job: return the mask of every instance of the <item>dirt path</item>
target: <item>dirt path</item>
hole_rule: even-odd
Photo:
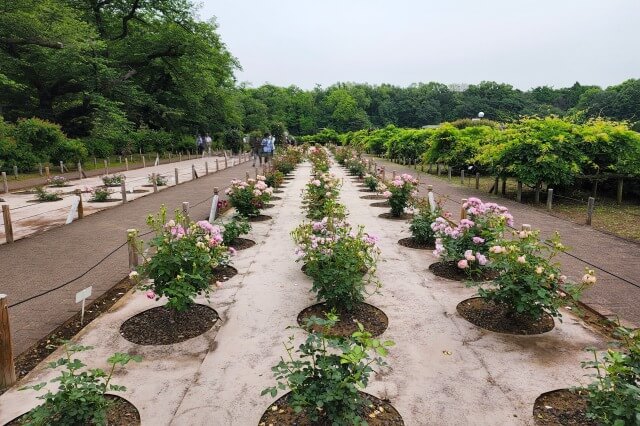
[[[475,293],[462,284],[437,278],[427,271],[428,265],[435,260],[430,253],[398,246],[397,240],[408,235],[407,223],[377,218],[383,209],[369,207],[370,200],[361,200],[359,190],[341,170],[335,170],[345,181],[341,196],[348,208],[350,223],[364,225],[366,230],[379,236],[382,253],[378,274],[383,286],[382,293],[367,300],[384,310],[389,318],[389,329],[380,337],[397,342],[388,359],[390,368],[376,374],[366,391],[374,395],[389,399],[402,415],[406,425],[511,425],[532,424],[532,409],[535,398],[543,392],[580,383],[584,376],[579,362],[588,358],[585,346],[604,347],[604,340],[568,313],[561,324],[545,335],[522,337],[485,332],[463,320],[456,312],[456,304]],[[129,387],[124,395],[140,410],[143,424],[172,425],[254,426],[273,399],[259,396],[262,389],[273,384],[271,368],[285,352],[282,343],[290,334],[296,334],[300,343],[305,336],[298,331],[286,330],[303,308],[314,302],[310,282],[293,258],[294,247],[288,233],[303,220],[299,195],[309,175],[309,165],[300,166],[277,206],[264,212],[275,217],[272,221],[255,224],[251,235],[259,244],[238,254],[234,262],[240,273],[213,295],[209,304],[220,313],[222,321],[209,332],[180,344],[160,347],[138,346],[123,339],[118,332],[119,325],[129,317],[155,305],[141,294],[129,294],[108,313],[93,322],[77,339],[83,344],[94,345],[96,349],[81,356],[95,366],[103,366],[106,356],[115,351],[140,353],[144,363],[132,365],[117,377],[117,383]],[[37,404],[34,393],[19,392],[14,389],[0,397],[0,424]],[[39,367],[25,381],[35,382],[52,376]]]
[[[121,247],[126,240],[126,229],[137,228],[143,232],[147,230],[145,220],[147,215],[157,211],[163,203],[171,210],[181,207],[183,201],[190,201],[192,217],[207,218],[214,186],[225,188],[232,178],[244,178],[246,171],[254,173],[250,161],[239,165],[162,191],[126,204],[93,214],[80,221],[20,240],[10,245],[0,245],[0,293],[8,294],[10,306],[57,287],[77,277],[104,259],[102,263],[74,282],[48,294],[9,309],[14,345],[14,355],[19,354],[60,325],[81,309],[75,303],[75,293],[88,286],[93,286],[92,300],[112,287],[128,274],[128,264],[126,247]]]
[[[411,167],[399,165],[380,159],[375,159],[379,165],[386,165],[386,174],[390,178],[393,170],[403,173],[409,173],[421,177],[420,193],[423,197],[427,191],[426,185],[432,185],[436,194],[436,198],[441,197],[445,203],[445,207],[457,219],[461,206],[461,198],[478,197],[484,200],[490,200],[508,207],[514,217],[516,229],[524,223],[529,224],[535,229],[540,229],[543,236],[551,236],[556,230],[560,233],[563,243],[571,249],[568,253],[560,255],[559,259],[566,275],[575,279],[582,276],[586,267],[595,268],[599,283],[584,293],[583,301],[604,315],[618,317],[629,325],[640,326],[640,264],[636,260],[640,255],[640,245],[597,230],[590,227],[559,218],[517,202],[450,183],[427,174],[418,172]]]

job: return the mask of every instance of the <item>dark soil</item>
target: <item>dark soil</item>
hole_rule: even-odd
[[[249,222],[259,222],[266,221],[272,219],[272,217],[267,215],[260,214],[256,216],[250,216],[248,219]]]
[[[407,213],[403,213],[401,216],[397,217],[392,215],[391,212],[386,212],[388,213],[383,213],[378,216],[379,217],[384,219],[395,220],[408,220],[413,218],[413,214]]]
[[[369,200],[379,200],[384,199],[386,198],[382,195],[365,195],[367,196],[363,196],[359,197],[362,199]]]
[[[359,192],[375,192],[365,187],[365,189],[360,189]]]
[[[366,331],[370,332],[374,337],[382,334],[388,328],[388,319],[385,313],[381,310],[367,303],[360,303],[351,311],[343,311],[337,313],[340,320],[336,325],[329,330],[329,334],[335,336],[350,336],[358,330],[357,325],[355,321],[362,323]],[[306,308],[298,315],[297,320],[298,324],[302,326],[305,320],[313,316],[323,319],[330,310],[325,303],[319,303]],[[322,331],[321,327],[314,327],[314,331]]]
[[[47,357],[58,347],[61,340],[69,340],[81,330],[104,312],[105,312],[130,290],[133,286],[127,277],[125,278],[105,293],[86,306],[84,320],[83,324],[80,324],[80,311],[49,334],[45,336],[35,344],[14,359],[17,379],[19,380],[25,376],[43,360]],[[0,389],[0,396],[6,389]]]
[[[475,325],[494,332],[510,334],[525,335],[530,335],[541,334],[549,331],[554,328],[554,319],[546,313],[539,321],[532,321],[528,317],[519,315],[511,310],[505,305],[499,305],[488,302],[479,297],[475,297],[463,301],[457,305],[457,310],[460,315],[468,321]]]
[[[58,197],[58,198],[51,200],[37,200],[39,199],[31,200],[27,200],[28,203],[47,203],[54,202],[62,200],[62,197]]]
[[[86,202],[93,203],[106,203],[111,202],[122,201],[122,199],[120,198],[110,198],[103,201],[89,200]]]
[[[275,207],[275,204],[264,204],[262,207],[262,209],[267,209]]]
[[[285,192],[279,189],[277,189],[273,191],[274,194],[278,194],[283,193]]]
[[[110,426],[136,426],[141,424],[140,415],[135,406],[125,399],[115,395],[106,395],[106,397],[111,403],[107,409],[107,424]],[[9,422],[4,426],[18,426],[22,424],[22,418],[27,414],[25,414]]]
[[[327,420],[323,420],[313,423],[310,421],[304,412],[297,413],[288,405],[290,394],[288,393],[274,402],[265,412],[260,419],[259,424],[265,426],[269,425],[280,426],[284,425],[297,426],[331,426],[331,422]],[[396,409],[388,402],[360,391],[360,396],[364,398],[366,402],[360,411],[361,418],[366,420],[368,425],[373,426],[404,426],[402,418]],[[375,417],[369,417],[372,413]]]
[[[388,201],[385,201],[381,202],[375,202],[370,204],[371,207],[375,207],[390,208],[390,205]]]
[[[156,307],[142,312],[126,320],[120,327],[120,334],[126,339],[136,344],[143,345],[168,345],[182,342],[200,335],[211,329],[218,319],[218,315],[215,310],[207,306],[199,304],[193,304],[189,309],[183,312],[176,312],[164,306]]]
[[[277,196],[271,196],[270,199],[271,201],[275,201],[282,200],[282,198]]]
[[[143,187],[153,187],[153,184],[146,184],[144,185],[140,185]],[[162,187],[167,186],[166,184],[164,185],[155,185],[158,187]]]
[[[450,261],[448,262],[437,262],[430,265],[428,269],[435,275],[439,277],[457,281],[490,281],[498,274],[494,271],[486,271],[481,275],[474,274],[470,276],[465,273],[462,269],[458,268],[456,262]]]
[[[587,403],[586,397],[578,392],[574,392],[569,389],[560,389],[544,393],[537,398],[534,404],[533,412],[534,420],[537,425],[548,426],[554,425],[573,426],[596,426],[597,422],[592,421],[586,417]]]
[[[309,276],[306,271],[307,267],[307,264],[303,264],[301,268],[301,270],[305,275]],[[368,271],[369,270],[365,267],[363,267],[360,271],[364,276]]]
[[[231,241],[230,247],[232,247],[237,250],[242,250],[247,249],[255,245],[255,241],[239,237]]]
[[[233,267],[228,265],[220,266],[213,268],[213,273],[212,277],[211,282],[214,283],[218,281],[222,282],[226,282],[234,276],[238,274],[237,269]],[[246,241],[250,241],[254,244],[256,243],[250,240],[244,240]],[[233,247],[237,250],[239,248]],[[250,247],[251,245],[247,246]]]
[[[399,245],[410,248],[415,249],[427,250],[431,250],[435,249],[435,243],[429,243],[425,244],[417,241],[412,237],[407,237],[409,238],[404,238],[399,240],[398,243]]]

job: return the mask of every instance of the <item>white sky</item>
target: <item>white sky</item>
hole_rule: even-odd
[[[238,81],[258,86],[266,82],[282,86],[294,84],[306,89],[347,81],[376,84],[389,83],[404,86],[414,82],[473,83],[488,80],[508,83],[524,90],[541,85],[567,87],[578,81],[582,84],[613,85],[630,78],[640,78],[640,0],[393,0],[203,0],[200,15],[203,20],[216,15],[223,41],[242,64],[243,71],[237,73]]]

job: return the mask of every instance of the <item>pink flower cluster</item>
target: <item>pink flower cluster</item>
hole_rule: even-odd
[[[473,217],[485,215],[491,215],[505,219],[505,221],[509,226],[513,226],[513,216],[509,212],[507,208],[491,202],[487,203],[482,202],[479,198],[471,197],[462,206],[470,217]]]
[[[479,252],[475,252],[475,253],[471,250],[467,250],[464,254],[464,258],[458,261],[457,266],[461,269],[468,269],[473,262],[477,262],[481,267],[487,264],[488,260],[486,256]]]

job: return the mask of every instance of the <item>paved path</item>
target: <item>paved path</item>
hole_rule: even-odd
[[[393,170],[420,176],[420,192],[424,195],[428,184],[432,185],[437,197],[445,197],[445,208],[456,217],[460,211],[461,199],[474,196],[486,200],[490,199],[509,208],[514,217],[516,229],[524,223],[529,224],[535,229],[540,229],[544,237],[551,236],[556,230],[560,233],[563,243],[571,248],[568,254],[562,254],[559,258],[566,275],[575,279],[583,275],[585,267],[595,268],[598,279],[598,283],[584,293],[583,301],[604,315],[615,315],[632,325],[640,326],[640,264],[637,260],[640,256],[640,245],[636,243],[599,231],[590,227],[552,216],[542,211],[514,201],[466,187],[458,185],[425,173],[419,173],[411,166],[404,166],[380,159],[376,159],[377,164],[386,166],[386,174],[389,179]]]
[[[13,244],[0,246],[0,292],[8,295],[10,306],[58,286],[77,277],[108,256],[105,260],[80,279],[46,295],[9,308],[14,346],[14,355],[18,355],[57,327],[77,312],[80,308],[75,303],[75,293],[88,286],[94,286],[92,300],[107,291],[128,274],[127,250],[124,246],[107,256],[126,241],[126,229],[137,228],[143,232],[147,230],[145,220],[147,215],[156,211],[165,203],[170,211],[180,207],[185,200],[191,203],[191,218],[204,218],[208,216],[213,188],[220,187],[221,193],[232,178],[244,178],[247,171],[254,173],[250,161],[239,165],[180,185],[117,207],[93,214],[80,221],[20,240]]]

